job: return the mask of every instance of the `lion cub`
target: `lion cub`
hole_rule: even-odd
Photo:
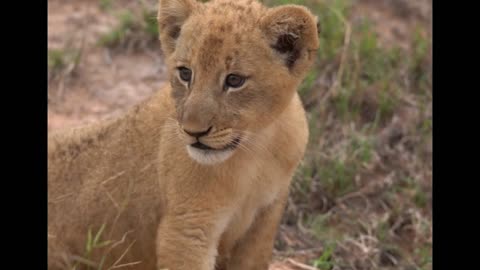
[[[304,7],[293,5],[268,8],[253,0],[218,0],[202,3],[191,0],[160,0],[158,17],[161,44],[169,71],[170,83],[149,99],[120,117],[83,127],[48,135],[48,263],[50,269],[110,269],[115,266],[130,269],[210,270],[217,269],[267,269],[277,228],[285,205],[292,176],[304,153],[308,138],[308,129],[304,110],[296,90],[313,62],[319,45],[316,18]]]

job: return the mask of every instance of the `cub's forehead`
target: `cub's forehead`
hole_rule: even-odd
[[[256,1],[252,0],[240,0],[236,1],[228,0],[218,0],[205,3],[191,18],[191,20],[198,32],[209,32],[218,34],[218,35],[227,33],[230,34],[238,33],[242,34],[246,34],[254,28],[258,26],[258,22],[267,10],[265,7]]]
[[[226,17],[231,16],[244,16],[248,17],[249,16],[254,17],[262,14],[267,8],[256,0],[214,0],[208,2],[204,4],[204,10],[206,14],[211,16],[218,15]]]
[[[223,65],[228,69],[241,62],[248,63],[252,50],[256,49],[258,54],[259,32],[258,22],[265,9],[265,8],[255,1],[250,1],[246,0],[237,2],[231,1],[220,1],[208,2],[202,11],[194,14],[184,26],[177,45],[176,57],[189,62],[193,61],[200,66],[209,69],[219,65]]]

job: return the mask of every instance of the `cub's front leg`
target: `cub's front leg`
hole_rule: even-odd
[[[157,269],[182,270],[189,270],[193,269],[204,270],[213,270],[217,253],[217,247],[220,236],[225,227],[227,219],[221,212],[204,209],[186,209],[173,211],[165,216],[159,226],[157,234]]]
[[[270,205],[260,211],[244,237],[238,242],[233,251],[230,260],[227,264],[226,270],[268,270],[270,262],[276,234],[281,217],[283,213],[288,194],[285,192],[280,196]]]

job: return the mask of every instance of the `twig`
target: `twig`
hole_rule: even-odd
[[[108,270],[122,267],[135,264],[141,263],[141,261],[135,262],[119,265],[116,264],[119,263],[130,249],[132,246],[136,241],[135,239],[127,248],[117,260]]]
[[[292,259],[287,259],[287,262],[301,269],[306,270],[318,270],[318,269],[313,267],[296,261]]]
[[[347,55],[347,51],[349,47],[351,35],[351,27],[349,23],[342,14],[339,13],[338,10],[328,7],[342,22],[344,24],[345,30],[344,41],[339,67],[334,80],[331,86],[323,96],[319,103],[321,104],[324,102],[331,96],[335,96],[337,93],[337,89],[342,79],[343,73]]]
[[[75,261],[83,264],[89,266],[93,267],[97,267],[98,265],[97,263],[92,261],[76,255],[71,255],[70,258],[71,259]]]
[[[48,203],[52,203],[55,204],[70,196],[74,195],[74,193],[72,192],[70,193],[64,194],[59,196],[56,198],[52,200],[48,201]]]
[[[57,100],[61,100],[63,99],[64,85],[64,80],[65,76],[63,72],[61,72],[60,77],[58,84],[56,98]]]
[[[124,171],[122,171],[118,173],[117,174],[112,176],[105,180],[101,182],[101,186],[102,184],[103,186],[110,181],[115,179],[121,176],[126,173],[125,169]]]
[[[104,189],[107,195],[107,196],[113,204],[115,208],[119,211],[120,209],[120,207],[113,197],[110,193],[106,188],[106,187],[102,185],[102,186]]]
[[[141,263],[141,261],[136,261],[138,262],[133,262],[119,265],[112,267],[111,268],[111,269],[115,269],[129,266],[136,265]]]
[[[111,250],[112,249],[121,244],[125,242],[126,238],[126,236],[130,233],[134,231],[132,230],[127,231],[122,237],[121,240],[118,241],[112,244],[114,245],[111,246]]]

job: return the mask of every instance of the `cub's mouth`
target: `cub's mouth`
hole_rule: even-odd
[[[237,137],[229,143],[222,148],[214,148],[198,141],[194,143],[186,146],[190,158],[203,165],[211,165],[220,163],[226,160],[232,156],[235,151],[234,151],[239,145],[241,141],[241,137]]]
[[[232,150],[236,148],[239,144],[241,140],[240,137],[237,137],[228,144],[222,148],[219,149],[213,148],[209,146],[198,141],[190,145],[191,147],[202,150],[215,151],[219,151]]]

